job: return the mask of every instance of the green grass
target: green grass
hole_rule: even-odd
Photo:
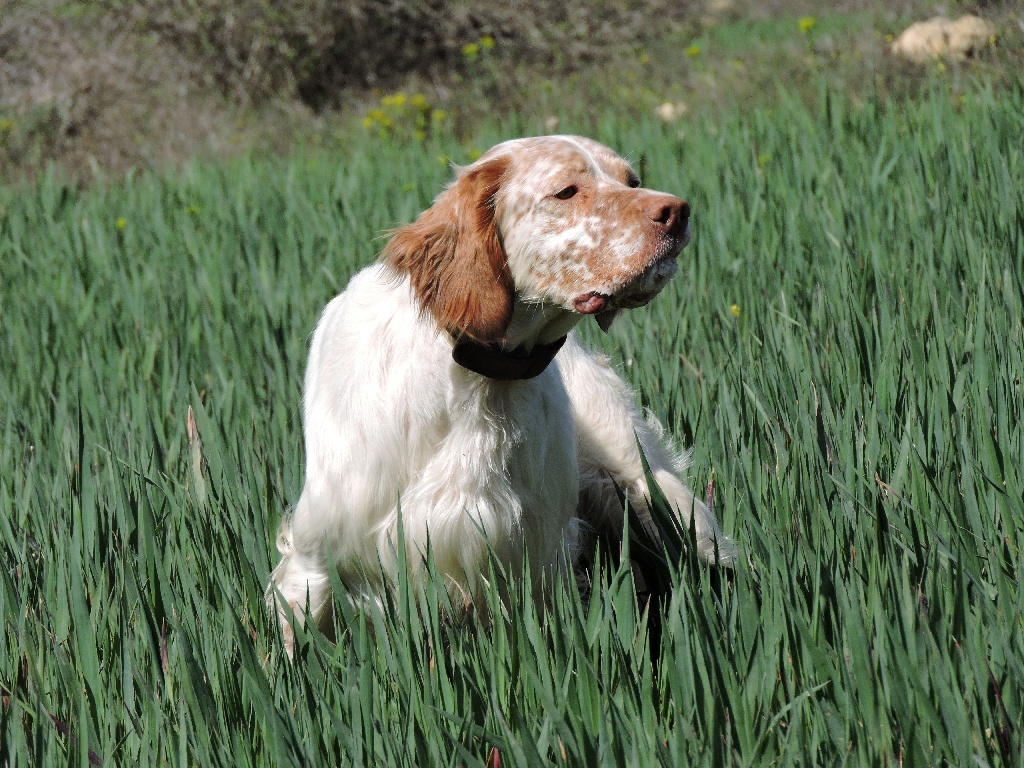
[[[607,351],[676,436],[694,447],[693,486],[714,482],[716,512],[751,560],[728,579],[683,559],[667,606],[654,618],[638,609],[628,569],[607,568],[586,607],[570,587],[558,586],[547,611],[517,594],[488,627],[446,625],[443,594],[400,589],[383,615],[338,617],[342,640],[335,647],[314,631],[300,635],[297,663],[289,666],[263,604],[277,520],[302,487],[300,386],[308,339],[322,305],[382,247],[381,232],[422,210],[450,174],[437,156],[466,157],[451,139],[405,146],[367,140],[344,155],[311,152],[286,160],[242,159],[166,177],[145,173],[83,192],[46,177],[34,188],[0,189],[0,616],[0,761],[5,765],[484,765],[496,750],[503,765],[1020,765],[1024,758],[1024,500],[1024,284],[1024,88],[995,93],[983,86],[886,110],[824,93],[815,113],[793,98],[774,109],[686,127],[605,119],[594,132],[643,166],[646,185],[681,192],[693,205],[696,233],[677,279],[652,305],[620,320],[607,337],[586,326],[587,339]],[[202,460],[185,433],[189,405],[202,435]],[[480,148],[515,131],[508,126],[479,136]]]

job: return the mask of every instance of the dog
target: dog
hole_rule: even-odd
[[[640,515],[649,515],[649,493],[641,455],[684,526],[695,528],[698,554],[706,561],[729,565],[737,552],[712,514],[679,479],[685,461],[671,448],[657,419],[642,417],[631,392],[606,359],[587,351],[572,329],[589,314],[606,331],[617,313],[649,303],[677,272],[677,257],[690,238],[689,205],[673,195],[641,188],[638,174],[613,150],[582,136],[547,136],[502,142],[466,168],[418,219],[394,232],[378,263],[363,269],[325,309],[314,332],[304,384],[305,483],[293,515],[282,524],[277,543],[281,556],[267,593],[268,605],[279,614],[289,655],[295,642],[289,616],[321,622],[329,613],[331,568],[357,599],[374,600],[397,578],[400,517],[409,575],[422,579],[428,547],[437,571],[471,603],[478,602],[491,552],[513,574],[539,585],[542,574],[572,569],[584,530],[622,535],[624,511],[620,493]],[[521,573],[526,552],[531,572]]]

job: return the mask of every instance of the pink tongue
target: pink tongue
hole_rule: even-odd
[[[594,314],[603,310],[609,298],[597,292],[591,292],[575,298],[573,303],[576,311],[582,314]]]

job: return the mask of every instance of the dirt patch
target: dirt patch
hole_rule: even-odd
[[[254,147],[285,148],[315,113],[328,113],[413,77],[446,93],[483,47],[499,45],[505,59],[555,75],[613,56],[646,35],[662,33],[685,16],[686,4],[657,0],[638,6],[625,0],[569,1],[526,0],[522,3],[425,0],[314,0],[272,3],[261,0],[148,0],[120,5],[50,0],[12,0],[0,15],[0,172],[6,176],[31,175],[52,162],[77,179],[100,173],[118,176],[133,166],[173,164],[197,155],[222,155]]]
[[[116,175],[138,164],[162,165],[184,157],[230,149],[232,118],[227,104],[203,87],[195,66],[186,61],[177,51],[159,41],[140,37],[132,26],[104,16],[85,26],[55,14],[18,6],[0,20],[0,158],[0,169],[12,173],[20,170],[30,175],[50,162],[57,162],[73,176],[91,175],[100,170]]]
[[[875,13],[869,0],[844,0],[816,22],[814,0],[710,0],[629,2],[625,0],[528,0],[513,4],[503,0],[140,0],[134,3],[100,3],[69,0],[7,0],[0,15],[0,175],[8,179],[34,175],[51,163],[75,179],[121,175],[133,167],[172,167],[197,156],[225,156],[241,151],[288,151],[297,144],[322,142],[351,147],[353,131],[379,131],[387,121],[403,122],[387,134],[417,140],[443,129],[469,141],[482,124],[510,117],[530,131],[560,125],[586,131],[584,114],[597,117],[610,109],[625,115],[656,115],[669,124],[769,100],[782,87],[818,95],[822,80],[854,99],[900,97],[917,89],[924,70],[887,53],[899,19],[908,18],[910,0]],[[996,18],[1002,36],[990,70],[1008,82],[1021,69],[1024,27],[1009,6]],[[387,111],[400,101],[406,105],[396,115]]]

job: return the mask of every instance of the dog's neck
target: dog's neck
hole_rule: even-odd
[[[464,338],[456,338],[451,356],[461,366],[490,379],[505,381],[530,379],[542,373],[552,361],[564,342],[568,333],[581,318],[579,314],[555,307],[517,302],[503,342],[487,344]]]
[[[518,299],[514,306],[512,317],[506,330],[503,346],[507,349],[520,349],[530,353],[536,345],[548,345],[566,336],[584,316],[551,304],[535,303],[528,303]]]
[[[522,348],[509,350],[498,344],[485,344],[464,338],[455,341],[452,352],[453,360],[461,366],[489,379],[500,381],[514,381],[530,379],[536,377],[546,369],[566,340],[564,335],[549,344],[537,344],[528,352]]]

